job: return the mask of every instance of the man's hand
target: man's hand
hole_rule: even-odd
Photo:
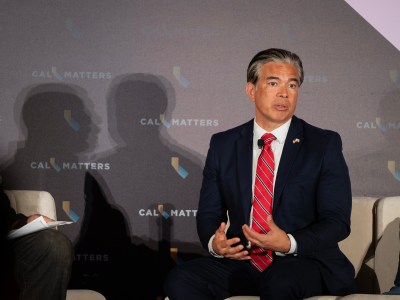
[[[267,220],[267,224],[271,230],[267,234],[259,233],[253,230],[247,225],[242,225],[243,232],[248,241],[250,241],[252,245],[255,245],[264,249],[286,253],[290,250],[290,244],[291,246],[290,240],[286,233],[277,226],[273,221],[272,216],[268,216]]]
[[[220,226],[216,231],[212,244],[213,251],[219,255],[223,256],[227,258],[241,260],[247,260],[251,258],[248,255],[248,250],[243,250],[244,246],[240,244],[236,246],[231,246],[240,242],[240,238],[235,238],[227,239],[225,231],[226,227],[226,223],[222,222]]]
[[[27,220],[27,223],[29,223],[38,218],[42,215],[39,214],[36,214],[29,216]],[[46,223],[56,221],[52,219],[45,216],[43,216],[43,217],[46,222]]]

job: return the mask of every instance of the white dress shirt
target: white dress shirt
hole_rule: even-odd
[[[276,138],[271,144],[271,148],[274,154],[274,161],[275,165],[274,172],[274,180],[273,185],[275,189],[275,184],[278,170],[283,148],[290,125],[291,119],[276,129],[271,132]],[[253,199],[254,197],[254,187],[256,171],[258,158],[262,150],[258,146],[257,141],[267,132],[256,123],[256,120],[254,120],[253,145],[253,160],[252,177],[252,181]],[[297,249],[297,243],[294,238],[291,234],[287,234],[290,240],[291,244],[289,251],[287,253],[275,252],[278,255],[283,256],[286,254],[295,254]],[[251,221],[250,226],[251,228]],[[252,218],[249,219],[252,220]]]

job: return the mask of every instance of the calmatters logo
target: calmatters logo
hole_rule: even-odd
[[[400,121],[385,121],[378,117],[373,121],[360,121],[356,122],[356,127],[360,129],[377,129],[381,131],[383,133],[385,133],[390,130],[399,130],[400,128]]]
[[[156,209],[139,209],[138,214],[139,216],[144,217],[163,217],[164,219],[168,219],[171,217],[196,217],[197,211],[198,210],[190,209],[178,209],[164,210],[164,205],[162,204],[158,204]]]
[[[70,71],[72,70],[65,71],[61,71],[54,66],[52,66],[50,70],[36,70],[32,71],[32,77],[36,78],[51,79],[56,79],[60,81],[65,80],[79,80],[83,79],[98,80],[108,80],[112,78],[111,72],[86,71]]]
[[[143,118],[139,119],[140,125],[145,126],[159,126],[163,125],[164,127],[169,128],[172,126],[188,126],[209,127],[215,127],[219,126],[219,120],[217,119],[210,119],[188,118],[173,118],[169,120],[168,121],[162,113],[159,118]]]
[[[55,157],[51,157],[48,161],[32,161],[30,164],[31,169],[40,170],[54,170],[57,172],[65,171],[86,170],[106,170],[106,171],[111,169],[110,163],[92,162],[57,162]]]

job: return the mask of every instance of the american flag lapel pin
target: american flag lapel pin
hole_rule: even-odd
[[[296,138],[292,141],[294,143],[292,144],[299,143],[300,143],[300,139]]]

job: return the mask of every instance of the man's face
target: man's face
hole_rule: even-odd
[[[255,103],[255,117],[257,122],[261,127],[269,132],[277,128],[289,120],[294,114],[297,102],[299,85],[297,68],[291,64],[285,63],[269,62],[261,66],[259,74],[260,75],[256,86],[251,83],[247,83],[246,88],[246,92],[251,101]]]

